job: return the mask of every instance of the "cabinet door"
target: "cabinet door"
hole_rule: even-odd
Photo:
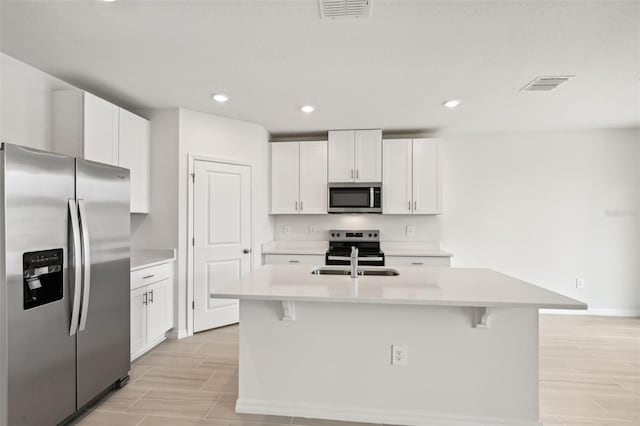
[[[382,192],[383,210],[383,214],[411,214],[413,210],[412,179],[412,140],[408,139],[401,139],[397,140],[383,140],[383,171],[382,178],[383,188]]]
[[[299,142],[279,142],[270,144],[271,148],[271,214],[297,214],[299,210],[299,166],[300,162],[299,155]]]
[[[133,213],[149,213],[149,174],[150,134],[149,121],[130,112],[120,108],[119,117],[119,136],[118,140],[119,148],[119,166],[130,170],[130,211]]]
[[[119,108],[112,104],[89,93],[85,92],[83,108],[84,117],[83,140],[83,158],[89,160],[112,165],[118,165],[118,124]]]
[[[299,144],[300,154],[300,201],[299,210],[301,214],[323,214],[327,213],[327,141],[320,141],[318,142],[302,142]]]
[[[147,310],[146,289],[147,288],[143,287],[131,291],[130,311],[131,311],[130,329],[131,349],[131,359],[138,357],[144,351],[147,341]]]
[[[165,279],[154,284],[147,286],[148,303],[147,306],[147,340],[151,346],[156,342],[165,338],[165,334],[171,327],[171,297],[170,295],[172,279]]]
[[[360,182],[381,182],[382,178],[382,133],[380,129],[375,130],[359,130],[355,131],[355,166],[356,180]]]
[[[413,144],[413,188],[414,214],[439,214],[442,210],[442,189],[439,159],[439,140],[435,139],[414,139]]]
[[[328,131],[328,182],[349,182],[355,180],[355,165],[354,157],[355,153],[354,146],[354,138],[355,132],[351,130],[343,130],[339,131]]]

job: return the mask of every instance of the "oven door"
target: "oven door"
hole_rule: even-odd
[[[330,183],[328,190],[328,213],[382,213],[381,202],[381,185],[373,183]]]

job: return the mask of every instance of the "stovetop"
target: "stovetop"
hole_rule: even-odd
[[[326,254],[326,265],[342,265],[349,264],[350,260],[351,248],[354,247],[358,248],[359,263],[378,266],[384,266],[384,254],[380,248],[379,230],[330,230],[329,248]]]

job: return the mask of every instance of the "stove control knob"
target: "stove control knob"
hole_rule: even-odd
[[[375,232],[374,237],[378,237],[378,234],[376,233]]]
[[[370,237],[372,237],[372,234],[370,233],[367,235]]]

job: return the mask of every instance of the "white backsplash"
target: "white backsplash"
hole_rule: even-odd
[[[371,214],[329,214],[325,215],[274,215],[274,240],[329,240],[328,229],[380,229],[381,241],[419,241],[423,242],[440,240],[440,216],[385,215]],[[407,227],[411,228],[408,236]]]

